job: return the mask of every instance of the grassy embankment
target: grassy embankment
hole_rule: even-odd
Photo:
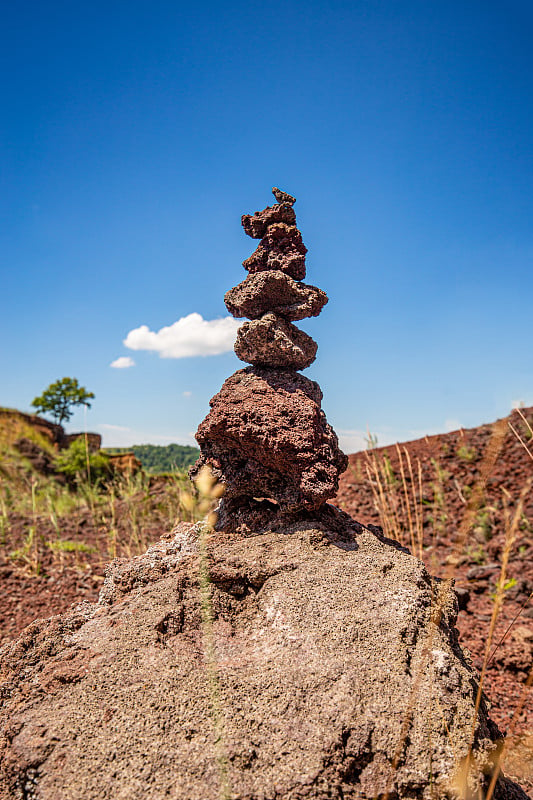
[[[105,452],[91,454],[81,439],[67,450],[58,451],[48,436],[21,415],[0,415],[0,554],[14,565],[35,575],[70,564],[83,568],[85,562],[105,562],[116,556],[130,556],[143,552],[150,543],[169,530],[177,519],[190,519],[196,513],[189,500],[191,486],[184,468],[156,475],[147,473],[113,472],[108,468]],[[33,443],[41,450],[40,463],[20,452],[16,445],[22,438]],[[185,454],[191,462],[194,448],[187,448],[181,454],[183,464]],[[161,459],[161,448],[154,448]]]

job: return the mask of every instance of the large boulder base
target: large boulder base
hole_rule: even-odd
[[[470,797],[480,796],[489,779],[498,730],[489,721],[484,702],[474,724],[477,678],[459,648],[455,632],[456,606],[453,591],[440,592],[421,563],[394,544],[350,521],[339,534],[317,526],[244,538],[211,533],[201,546],[199,527],[182,523],[170,540],[151,547],[145,555],[110,565],[99,604],[85,604],[64,615],[30,625],[17,641],[0,650],[0,797],[4,800],[99,800],[110,797],[131,800],[271,800],[403,798],[437,800],[455,796],[456,778],[473,743]],[[495,798],[527,798],[517,786],[499,778]]]

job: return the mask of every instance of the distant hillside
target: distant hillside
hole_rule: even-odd
[[[167,472],[172,472],[178,470],[185,470],[195,462],[199,455],[199,449],[195,447],[186,445],[179,445],[174,443],[166,446],[145,444],[146,445],[134,445],[129,448],[106,448],[105,451],[111,453],[133,452],[136,457],[141,461],[142,466],[145,471],[153,474]]]

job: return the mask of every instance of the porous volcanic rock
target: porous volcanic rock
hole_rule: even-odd
[[[217,800],[221,797],[243,800],[369,800],[375,798],[442,800],[457,796],[456,780],[473,745],[468,797],[482,797],[490,779],[497,729],[489,720],[484,701],[475,720],[477,678],[457,644],[455,625],[457,611],[453,591],[433,582],[422,564],[394,544],[352,522],[340,534],[314,526],[247,538],[218,534],[210,537],[191,524],[180,524],[172,540],[161,542],[131,561],[117,560],[109,568],[99,604],[86,603],[61,616],[31,624],[16,641],[0,650],[0,797],[4,800],[93,800],[122,797],[131,800]],[[500,776],[494,797],[498,800],[528,800],[520,788]]]
[[[287,203],[292,205],[296,202],[296,198],[288,193],[281,190],[277,187],[272,187],[272,193],[274,194],[275,198],[278,203]]]
[[[242,282],[228,291],[224,298],[227,309],[236,318],[248,317],[250,319],[257,319],[270,311],[291,321],[317,316],[328,301],[326,293],[317,287],[299,282],[295,280],[285,273],[278,270],[269,270],[251,274]]]
[[[267,313],[260,319],[245,323],[239,330],[234,348],[237,356],[243,361],[252,365],[294,369],[299,370],[307,368],[316,359],[317,344],[312,338],[286,320],[273,313]]]
[[[253,238],[261,239],[264,235],[268,226],[278,222],[282,222],[288,225],[294,225],[296,220],[296,216],[291,204],[274,204],[260,212],[256,212],[252,215],[246,214],[241,216],[241,223],[247,235]]]
[[[243,267],[252,274],[262,271],[275,269],[280,270],[296,280],[303,280],[306,274],[305,259],[307,249],[303,243],[300,231],[296,226],[290,226],[284,223],[277,223],[269,225],[259,245],[252,255],[243,262]]]
[[[306,249],[292,208],[294,197],[274,186],[273,191],[276,198],[284,201],[255,214],[241,217],[245,232],[254,238],[263,237],[255,253],[242,264],[250,273],[247,279],[227,293],[225,299],[228,308],[235,317],[249,316],[253,319],[239,329],[235,346],[236,355],[255,369],[238,371],[226,381],[222,389],[210,402],[211,410],[195,434],[201,450],[200,458],[189,473],[193,479],[207,465],[225,485],[225,495],[219,509],[218,526],[220,530],[250,533],[294,520],[298,514],[303,518],[312,510],[317,511],[336,490],[340,473],[346,468],[347,460],[339,448],[337,438],[320,407],[321,393],[317,385],[297,375],[296,370],[307,368],[315,360],[317,344],[289,321],[318,315],[327,300],[325,293],[315,287],[304,285]]]
[[[295,372],[255,367],[250,367],[235,373],[226,380],[218,394],[210,400],[211,410],[199,427],[196,436],[202,454],[190,472],[193,478],[206,463],[210,466],[214,474],[227,487],[223,503],[240,504],[245,508],[253,506],[253,498],[265,498],[273,502],[278,511],[285,515],[297,510],[316,509],[337,491],[339,474],[346,468],[347,458],[339,449],[337,437],[320,407],[321,393],[318,384]],[[224,517],[225,530],[231,530],[230,521]]]

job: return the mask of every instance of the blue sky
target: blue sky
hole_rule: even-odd
[[[29,410],[31,399],[58,377],[74,376],[96,395],[91,411],[76,413],[69,428],[101,431],[105,444],[188,442],[224,379],[243,365],[233,353],[163,359],[156,351],[132,350],[122,344],[130,332],[144,325],[154,333],[193,313],[210,322],[227,316],[222,295],[246,276],[241,263],[256,246],[240,227],[240,215],[269,205],[272,184],[296,194],[298,222],[309,251],[307,281],[326,290],[331,300],[319,318],[298,323],[319,342],[318,360],[305,373],[323,386],[325,410],[347,450],[358,449],[368,428],[384,443],[492,420],[507,413],[514,401],[533,404],[532,336],[533,258],[532,195],[533,159],[531,3],[512,0],[501,2],[390,0],[307,2],[99,2],[84,4],[50,1],[6,5],[0,34],[2,69],[1,183],[0,405]],[[130,357],[135,367],[110,367],[116,359]]]

